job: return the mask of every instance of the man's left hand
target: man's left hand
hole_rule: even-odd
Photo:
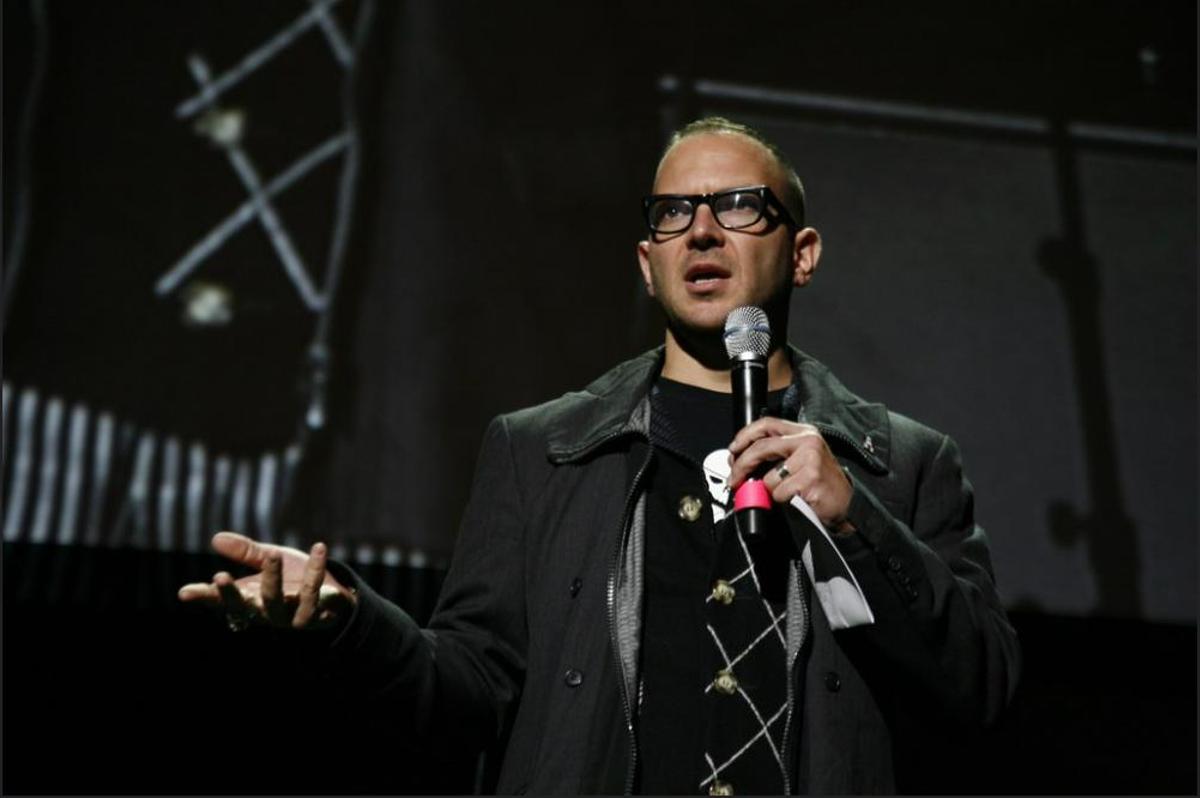
[[[787,503],[797,494],[809,505],[829,530],[845,534],[855,529],[846,519],[853,491],[851,483],[818,430],[811,425],[765,416],[741,429],[729,446],[732,461],[728,484],[733,491],[763,464],[770,464],[770,469],[762,479],[776,503]]]

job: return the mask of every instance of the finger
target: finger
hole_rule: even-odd
[[[260,570],[266,555],[270,548],[238,533],[223,531],[214,535],[212,542],[213,549],[219,554],[227,558]]]
[[[200,602],[204,604],[216,606],[221,604],[221,595],[216,586],[210,583],[190,583],[181,587],[178,592],[178,598],[185,602]]]
[[[805,434],[777,437],[769,437],[757,440],[737,457],[732,465],[728,482],[733,488],[739,485],[763,464],[790,459],[798,463],[803,462],[807,455],[800,450],[804,447],[810,445],[806,439]]]
[[[213,583],[219,592],[221,601],[227,614],[233,617],[248,619],[253,616],[253,608],[248,602],[231,575],[227,572],[219,572],[213,576]]]
[[[802,457],[797,457],[797,451],[773,464],[763,477],[764,485],[771,491],[795,474],[799,472],[802,466]]]
[[[289,613],[282,594],[282,556],[277,552],[268,552],[265,558],[261,575],[260,593],[266,617],[271,624],[276,626],[287,625]]]
[[[807,430],[816,432],[815,428],[810,425],[769,416],[765,416],[741,428],[734,437],[728,448],[735,457],[756,441],[769,436],[781,436],[801,433]]]
[[[327,551],[324,543],[318,542],[312,546],[305,568],[299,595],[299,602],[292,623],[293,627],[300,628],[308,624],[316,609],[319,597],[319,590],[324,581]]]
[[[734,457],[738,455],[755,441],[773,434],[778,434],[776,422],[781,420],[773,417],[763,417],[745,426],[736,433],[728,448]]]
[[[810,475],[795,475],[782,481],[771,490],[771,494],[774,500],[779,503],[789,503],[793,497],[798,496],[816,511],[821,499],[822,491],[811,483]]]

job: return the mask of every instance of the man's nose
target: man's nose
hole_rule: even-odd
[[[704,248],[719,244],[723,241],[724,229],[718,223],[709,205],[705,203],[700,205],[696,208],[692,224],[689,230],[689,245]]]

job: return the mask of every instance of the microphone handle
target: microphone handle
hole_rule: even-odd
[[[734,435],[743,427],[761,417],[765,410],[767,395],[767,357],[751,352],[746,352],[733,359],[731,370],[733,429]],[[735,521],[744,535],[755,536],[765,530],[767,525],[766,515],[770,508],[770,498],[760,480],[766,469],[760,468],[740,486],[735,494]]]
[[[733,361],[731,372],[733,403],[733,433],[735,434],[743,427],[761,417],[765,410],[767,394],[767,362],[765,357],[749,352],[741,355]]]

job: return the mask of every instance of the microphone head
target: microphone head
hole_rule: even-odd
[[[770,352],[771,332],[768,317],[761,308],[754,306],[744,306],[733,309],[727,316],[724,328],[724,341],[727,354],[731,360],[749,352],[764,357]]]

